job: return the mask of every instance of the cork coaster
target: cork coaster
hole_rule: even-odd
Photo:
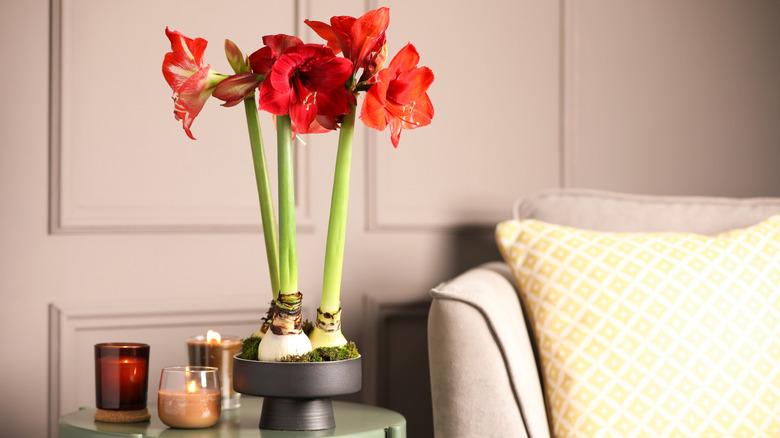
[[[109,410],[97,409],[95,415],[95,421],[111,423],[132,423],[145,422],[150,420],[150,412],[145,408],[138,410]]]

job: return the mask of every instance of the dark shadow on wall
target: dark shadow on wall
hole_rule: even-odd
[[[407,420],[408,437],[416,438],[433,437],[433,425],[427,338],[427,322],[430,300],[426,299],[416,302],[378,305],[375,313],[376,333],[376,402],[380,406],[400,412]],[[494,241],[492,227],[478,226],[465,226],[452,231],[447,253],[448,260],[447,269],[441,281],[449,279],[485,262],[501,260]],[[427,296],[427,290],[420,290],[422,296]]]
[[[379,313],[377,360],[377,405],[400,412],[406,418],[408,437],[433,437],[433,426],[427,341],[427,320],[430,301],[384,307]]]
[[[482,225],[468,225],[458,227],[452,231],[452,237],[449,242],[447,254],[448,254],[450,271],[447,274],[447,278],[442,280],[449,279],[484,263],[494,261],[500,261],[501,257],[496,245],[494,235],[494,227]]]

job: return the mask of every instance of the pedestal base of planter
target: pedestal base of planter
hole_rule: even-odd
[[[333,411],[332,402],[330,398],[303,399],[272,397],[265,397],[263,401],[259,425],[260,429],[310,431],[331,429],[335,427],[335,421]]]
[[[340,361],[326,362],[267,362],[243,359],[233,356],[234,371],[233,388],[239,393],[264,397],[259,425],[260,429],[307,431],[326,431],[321,434],[326,437],[329,429],[336,428],[331,398],[360,391],[362,380],[362,363],[360,357]],[[318,432],[312,432],[314,436],[320,436]]]

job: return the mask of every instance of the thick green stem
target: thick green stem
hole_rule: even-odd
[[[278,153],[279,201],[280,255],[280,294],[292,294],[298,291],[296,244],[296,229],[294,183],[294,169],[292,145],[291,120],[288,115],[276,116]]]
[[[245,111],[252,153],[256,183],[259,200],[262,223],[268,267],[273,295],[275,299],[279,290],[279,260],[278,241],[273,206],[273,201],[269,181],[261,131],[259,124],[258,113],[254,95],[244,100]]]
[[[338,147],[331,202],[324,269],[323,288],[320,308],[322,312],[336,313],[340,307],[340,293],[346,233],[348,207],[350,174],[355,117],[355,108],[353,107],[343,120],[340,130]]]

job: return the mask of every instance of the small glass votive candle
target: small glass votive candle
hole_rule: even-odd
[[[147,404],[149,345],[140,343],[99,343],[94,346],[95,362],[96,405],[98,410],[98,421],[122,422],[142,421],[144,414],[148,420]],[[106,411],[143,411],[137,415],[128,417],[120,414],[114,414]]]
[[[217,332],[209,330],[206,336],[194,336],[187,339],[189,366],[206,366],[218,368],[218,373],[222,397],[222,409],[232,409],[240,407],[240,394],[235,392],[233,388],[233,356],[240,352],[242,344],[241,338],[234,336],[223,336]]]
[[[211,427],[219,421],[221,411],[219,382],[216,367],[188,366],[186,367],[167,367],[162,369],[158,394],[158,414],[162,422],[172,428],[190,429],[205,428]]]

